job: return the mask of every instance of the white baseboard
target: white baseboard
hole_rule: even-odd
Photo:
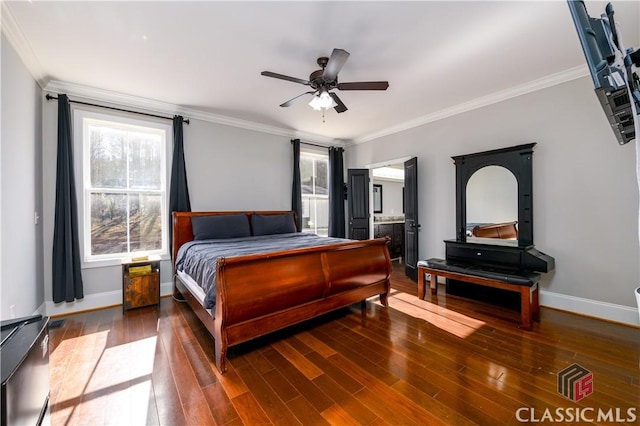
[[[637,308],[592,300],[578,297],[566,295],[540,290],[540,305],[565,311],[573,312],[581,315],[585,315],[602,319],[636,326],[640,325],[639,313]]]
[[[597,301],[545,291],[540,291],[540,305],[602,319],[636,326],[640,325],[640,320],[637,308]],[[72,313],[102,308],[122,304],[122,290],[114,291],[88,295],[83,299],[68,303],[55,303],[48,301],[39,307],[35,314],[54,316],[68,315]],[[165,282],[161,284],[161,296],[167,296],[173,294],[173,282]]]
[[[639,311],[638,308],[598,301],[541,290],[540,291],[540,306],[547,307],[605,320],[636,326],[640,325]],[[444,286],[446,283],[445,279],[439,277],[438,284]],[[430,277],[425,278],[430,280]]]
[[[46,301],[45,304],[38,309],[39,313],[49,316],[60,316],[85,311],[98,309],[122,304],[122,290],[113,291],[87,295],[82,299],[77,300],[73,302],[67,302],[55,303],[52,301]],[[160,287],[160,297],[173,294],[173,282],[163,282]]]
[[[46,316],[46,304],[44,301],[36,310],[32,315],[39,315]]]

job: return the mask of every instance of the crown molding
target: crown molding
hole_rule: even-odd
[[[450,107],[352,140],[341,140],[310,133],[268,125],[252,121],[239,119],[150,99],[59,81],[51,80],[44,70],[19,27],[6,2],[0,0],[1,31],[15,50],[42,90],[54,93],[63,93],[84,98],[88,101],[101,101],[153,113],[180,114],[189,118],[290,138],[298,138],[304,141],[317,143],[327,147],[336,145],[347,147],[370,141],[490,105],[590,75],[586,65],[576,67],[530,82]]]
[[[54,93],[63,93],[83,98],[88,101],[100,101],[128,107],[134,109],[142,109],[149,113],[180,114],[186,117],[219,124],[290,138],[296,138],[309,142],[317,143],[328,147],[336,145],[344,146],[344,141],[316,134],[271,126],[247,120],[243,120],[199,110],[187,108],[164,102],[90,87],[66,82],[51,80],[44,70],[16,21],[6,2],[0,1],[1,6],[0,11],[1,18],[0,23],[1,30],[37,83],[43,91]]]
[[[1,31],[17,53],[20,58],[32,75],[40,87],[44,89],[48,81],[48,77],[44,71],[41,65],[15,19],[6,1],[1,1],[0,13],[1,17],[0,23]]]
[[[407,130],[483,107],[574,80],[589,75],[588,66],[582,65],[495,93],[466,102],[423,116],[357,139],[347,141],[330,138],[315,134],[271,126],[247,120],[243,120],[199,110],[187,108],[164,102],[65,82],[55,81],[48,82],[43,90],[58,93],[63,93],[91,100],[96,100],[134,108],[141,108],[149,112],[171,114],[180,114],[186,117],[219,124],[290,138],[298,138],[304,141],[318,143],[326,146],[339,145],[348,147]]]
[[[557,85],[590,75],[587,65],[581,65],[527,83],[466,102],[423,116],[357,139],[348,142],[346,146],[351,146],[370,141],[386,136],[397,133],[460,114],[476,109],[484,107],[510,99]]]
[[[165,102],[106,90],[65,82],[52,80],[42,89],[48,92],[55,93],[63,93],[76,98],[81,98],[89,102],[96,101],[156,114],[166,114],[171,116],[178,114],[190,119],[194,119],[234,127],[290,138],[297,138],[303,141],[318,143],[325,146],[344,145],[343,141],[315,134],[271,126],[247,120],[243,120],[204,111],[188,108]]]

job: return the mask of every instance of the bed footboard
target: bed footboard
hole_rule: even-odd
[[[217,303],[214,324],[214,335],[216,351],[216,364],[221,372],[225,371],[225,360],[227,347],[243,342],[378,295],[384,305],[389,291],[391,266],[386,239],[378,239],[273,253],[221,259],[218,263]]]

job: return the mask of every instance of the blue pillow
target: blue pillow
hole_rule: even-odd
[[[246,214],[230,214],[228,215],[194,216],[191,218],[192,228],[195,240],[217,239],[243,237],[251,236],[249,222]]]
[[[297,232],[296,226],[295,226],[293,213],[270,215],[262,215],[254,213],[251,218],[251,223],[254,237],[255,236],[276,234],[293,233]]]

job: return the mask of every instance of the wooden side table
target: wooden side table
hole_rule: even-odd
[[[151,255],[144,259],[138,259],[126,258],[122,260],[123,313],[130,309],[146,306],[158,305],[160,300],[160,256],[156,255]],[[137,272],[141,267],[148,270],[141,273]]]

